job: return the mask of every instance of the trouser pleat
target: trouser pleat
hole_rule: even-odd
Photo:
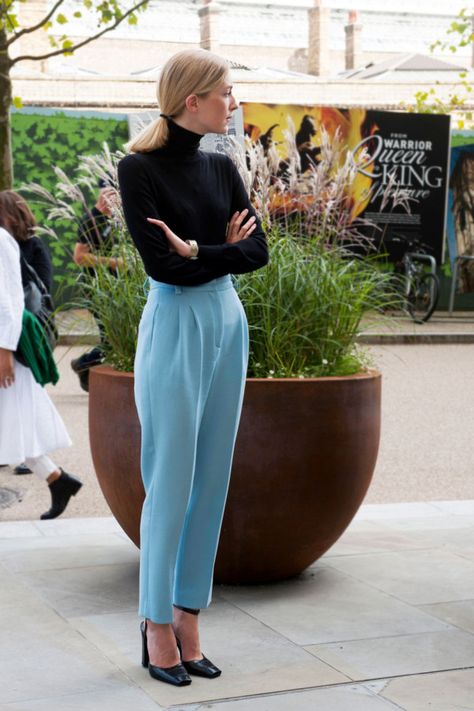
[[[177,289],[159,286],[151,290],[141,322],[135,372],[135,391],[142,432],[141,466],[146,495],[141,520],[140,614],[156,622],[172,622],[172,603],[195,608],[207,607],[211,600],[213,570],[229,481],[234,447],[242,404],[248,353],[248,338],[245,314],[229,279],[214,280],[216,287]]]

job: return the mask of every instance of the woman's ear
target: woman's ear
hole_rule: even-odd
[[[186,98],[185,105],[188,110],[193,113],[196,113],[198,109],[198,104],[199,100],[197,95],[195,94],[191,94]]]

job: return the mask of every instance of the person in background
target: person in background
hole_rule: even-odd
[[[50,452],[70,445],[71,441],[63,422],[46,391],[35,379],[31,370],[16,360],[14,354],[17,349],[22,331],[24,304],[24,296],[20,262],[21,242],[31,239],[35,224],[34,217],[22,197],[11,191],[0,192],[0,305],[0,461],[13,465],[22,462],[50,486],[51,508],[40,516],[41,520],[52,519],[62,514],[72,496],[77,494],[82,486],[80,480],[60,468],[47,456]]]
[[[0,192],[0,212],[10,215],[11,227],[11,234],[25,235],[17,240],[20,248],[20,255],[36,272],[50,294],[52,287],[52,264],[49,252],[43,241],[33,233],[36,225],[36,221],[26,201],[14,191],[8,190]],[[23,462],[14,467],[14,474],[19,475],[26,475],[32,473],[31,469]],[[21,273],[23,286],[27,284],[30,279],[26,265],[21,261]]]
[[[110,184],[106,184],[104,180],[99,180],[100,190],[97,201],[94,207],[83,215],[79,224],[77,241],[74,248],[73,261],[89,276],[95,276],[98,263],[106,265],[115,276],[123,266],[123,260],[119,257],[110,256],[114,245],[114,232],[112,219],[113,203],[117,195],[116,191]],[[103,352],[104,334],[100,321],[94,313],[99,329],[101,343],[97,346],[71,361],[71,367],[78,375],[82,390],[88,391],[89,369],[103,361]]]

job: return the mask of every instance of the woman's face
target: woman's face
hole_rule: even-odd
[[[195,115],[202,128],[202,133],[227,133],[233,112],[238,108],[238,104],[232,92],[233,88],[231,82],[230,76],[228,74],[218,86],[204,97],[198,97],[198,110]]]

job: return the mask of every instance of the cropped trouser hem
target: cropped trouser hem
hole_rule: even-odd
[[[141,516],[140,614],[160,624],[173,621],[173,603],[197,609],[207,608],[211,601],[213,571],[229,482],[233,453],[242,404],[248,356],[248,335],[245,314],[229,276],[195,287],[176,287],[151,281],[151,288],[140,325],[135,370],[135,395],[141,426],[141,471],[146,495]]]

